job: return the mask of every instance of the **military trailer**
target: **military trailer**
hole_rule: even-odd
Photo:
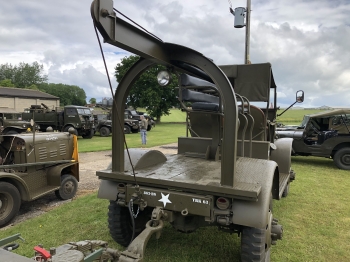
[[[49,193],[54,192],[59,199],[65,200],[74,197],[77,190],[79,178],[79,171],[77,142],[77,138],[74,134],[74,129],[72,128],[67,132],[24,133],[15,135],[0,135],[0,227],[9,223],[17,214],[20,208],[22,201],[31,201]]]
[[[0,134],[16,134],[24,132],[31,128],[30,122],[22,120],[22,113],[20,113],[10,108],[0,108]],[[37,129],[39,128],[37,125]]]
[[[293,138],[292,151],[292,155],[311,156],[315,156],[328,158],[332,158],[335,164],[339,169],[350,170],[350,109],[338,109],[334,110],[326,111],[304,116],[304,118],[299,129],[278,130],[277,133],[278,137],[285,138]]]
[[[241,261],[270,261],[271,246],[282,238],[283,228],[273,216],[272,199],[280,199],[290,180],[290,157],[291,143],[290,139],[274,144],[273,132],[266,131],[266,127],[273,128],[267,122],[275,112],[257,110],[252,106],[244,93],[239,94],[234,91],[257,88],[267,90],[275,85],[270,63],[251,65],[231,65],[220,68],[210,59],[198,52],[183,46],[164,42],[129,24],[115,15],[112,1],[104,0],[94,0],[91,7],[91,12],[94,24],[107,43],[117,46],[140,56],[140,60],[133,65],[120,81],[114,97],[113,116],[122,116],[128,94],[137,78],[151,66],[157,64],[163,64],[173,73],[179,75],[179,99],[183,95],[181,90],[202,91],[201,81],[206,88],[215,92],[198,92],[188,99],[193,101],[192,108],[185,108],[190,114],[197,115],[189,120],[193,131],[203,131],[199,126],[193,128],[195,119],[212,124],[206,126],[206,135],[178,137],[178,154],[166,156],[157,150],[130,149],[124,153],[124,138],[120,132],[112,132],[112,162],[109,168],[96,173],[101,180],[98,197],[109,200],[108,222],[111,235],[116,242],[128,248],[121,253],[120,261],[143,261],[144,249],[150,236],[155,232],[158,236],[166,220],[177,230],[187,233],[192,232],[202,226],[215,226],[227,233],[238,233],[241,237]],[[166,83],[169,78],[163,72],[159,77],[159,83]],[[118,127],[113,118],[113,129]],[[274,150],[281,153],[274,156]]]
[[[56,108],[56,110],[49,109],[46,105],[42,103],[41,105],[33,105],[23,113],[23,119],[26,120],[34,119],[34,120],[40,127],[40,131],[45,132],[48,127],[51,127],[55,130],[59,131],[66,132],[72,127],[76,130],[77,134],[78,135],[88,139],[92,138],[94,134],[94,129],[95,129],[93,116],[90,108],[81,106],[69,105],[65,106],[63,110]]]

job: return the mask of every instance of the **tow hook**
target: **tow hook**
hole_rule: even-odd
[[[158,239],[163,228],[164,224],[163,220],[164,214],[162,207],[156,207],[152,213],[152,219],[146,223],[146,227],[130,244],[126,250],[122,252],[119,258],[119,262],[131,262],[129,261],[138,262],[142,262],[144,257],[144,252],[148,241],[153,233],[156,233],[156,238]]]
[[[276,245],[277,240],[281,240],[283,236],[283,229],[282,225],[278,224],[278,220],[274,218],[273,218],[272,222],[271,235],[271,243],[272,245]]]

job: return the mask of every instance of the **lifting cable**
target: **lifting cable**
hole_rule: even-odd
[[[98,42],[100,49],[106,72],[112,97],[113,97],[114,108],[116,109],[117,117],[117,118],[121,132],[123,133],[124,142],[126,149],[129,161],[132,168],[132,172],[134,179],[136,185],[138,186],[138,184],[136,178],[134,167],[133,163],[132,163],[128,147],[126,140],[123,126],[122,126],[117,106],[116,101],[114,98],[114,93],[113,91],[111,82],[107,67],[103,51],[101,43],[97,32],[96,26],[94,23],[94,28]]]

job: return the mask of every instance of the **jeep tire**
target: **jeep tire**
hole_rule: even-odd
[[[124,133],[126,134],[130,134],[131,133],[131,129],[128,125],[124,125]]]
[[[349,147],[346,147],[339,149],[335,154],[333,158],[335,165],[340,169],[346,170],[350,170],[350,149]]]
[[[4,226],[10,222],[17,214],[20,208],[21,202],[21,198],[20,194],[18,190],[15,186],[10,183],[6,182],[0,182],[0,227]]]

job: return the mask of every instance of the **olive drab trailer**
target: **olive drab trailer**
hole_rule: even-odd
[[[65,200],[74,197],[77,190],[79,178],[79,167],[78,158],[77,137],[73,133],[75,129],[71,129],[70,133],[66,132],[25,133],[14,135],[0,135],[0,228],[8,223],[17,215],[22,201],[31,201],[49,193],[54,192],[59,199]]]
[[[65,132],[68,132],[69,128],[73,127],[76,131],[77,135],[81,136],[84,138],[89,139],[93,137],[95,129],[94,120],[93,115],[90,108],[82,106],[70,105],[65,106],[62,110],[58,108],[55,110],[50,109],[45,104],[41,103],[41,105],[33,105],[23,113],[23,119],[28,120],[33,119],[40,127],[40,131],[45,132],[49,126],[54,130]]]
[[[112,1],[104,0],[94,0],[91,7],[91,14],[95,26],[107,43],[120,47],[141,57],[124,76],[115,92],[113,108],[113,130],[118,128],[116,117],[122,119],[127,96],[137,78],[152,65],[162,64],[179,77],[179,100],[187,114],[188,131],[186,136],[178,138],[178,154],[166,156],[157,150],[130,149],[124,152],[124,137],[122,132],[112,132],[112,163],[108,169],[96,172],[101,181],[98,197],[109,200],[108,222],[111,235],[116,242],[128,248],[121,253],[120,261],[143,261],[144,251],[149,237],[155,232],[158,238],[166,220],[176,229],[183,232],[192,232],[202,226],[215,226],[226,232],[239,234],[241,238],[241,261],[270,261],[271,246],[282,238],[283,230],[272,212],[272,199],[280,199],[289,184],[293,173],[290,168],[291,140],[274,140],[274,126],[271,120],[276,111],[262,110],[252,105],[249,99],[268,100],[270,91],[275,85],[270,64],[238,65],[218,66],[210,59],[198,52],[183,46],[164,42],[133,26],[116,16]],[[191,103],[191,107],[186,107],[187,103]],[[262,89],[264,94],[258,95]]]

